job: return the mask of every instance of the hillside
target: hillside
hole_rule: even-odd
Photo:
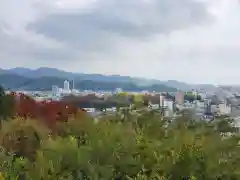
[[[10,74],[2,73],[4,74],[0,74],[0,83],[5,89],[20,90],[50,90],[52,89],[52,85],[56,85],[62,88],[63,84],[63,83],[66,78],[53,77],[48,77],[30,78],[14,74]],[[75,88],[82,90],[92,90],[96,91],[98,90],[109,91],[113,91],[117,88],[122,88],[123,90],[130,91],[140,91],[144,90],[155,91],[161,91],[176,92],[177,90],[178,89],[159,84],[157,84],[146,86],[139,86],[131,82],[113,82],[86,80],[75,80]]]
[[[6,73],[2,74],[0,72],[0,85],[4,87],[6,89],[18,89],[18,88],[23,86],[23,85],[29,81],[30,81],[30,79],[25,77],[14,74],[4,74]]]
[[[139,86],[151,86],[155,84],[156,85],[163,85],[168,87],[172,87],[180,90],[187,91],[194,89],[201,89],[210,90],[215,88],[216,87],[212,85],[196,84],[189,84],[182,82],[181,82],[174,80],[161,81],[156,79],[149,79],[145,78],[135,77],[116,75],[91,74],[77,73],[69,72],[62,70],[61,70],[54,68],[43,67],[36,69],[30,69],[22,67],[15,67],[17,68],[7,69],[0,69],[0,74],[14,74],[33,79],[31,78],[37,79],[45,77],[49,77],[73,80],[78,81],[86,81],[84,80],[104,83],[133,83]]]
[[[131,82],[132,80],[132,78],[128,76],[112,75],[91,74],[89,74],[68,72],[54,68],[42,67],[34,70],[26,68],[17,67],[17,68],[8,69],[3,71],[8,72],[12,74],[16,74],[22,76],[30,78],[52,77],[56,77],[68,79],[81,80],[88,80],[106,82]]]

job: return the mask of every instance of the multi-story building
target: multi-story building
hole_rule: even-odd
[[[70,90],[70,85],[69,81],[65,80],[64,83],[64,88],[62,89],[66,92],[69,92]]]
[[[179,92],[175,95],[175,99],[176,103],[181,105],[184,104],[184,92]]]
[[[120,88],[116,88],[115,92],[116,92],[117,94],[122,92],[124,91]]]
[[[164,107],[166,107],[169,111],[173,112],[174,108],[174,104],[172,100],[165,99],[164,102]]]
[[[52,94],[53,96],[57,96],[59,94],[59,90],[58,86],[54,85],[52,87]]]
[[[164,103],[165,97],[161,94],[160,93],[159,100],[159,105],[160,107],[164,107]]]
[[[226,114],[230,114],[231,112],[231,105],[228,105],[228,104],[224,102],[224,103],[219,104],[218,106],[219,114],[223,114],[222,115]]]

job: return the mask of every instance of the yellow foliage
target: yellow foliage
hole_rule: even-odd
[[[126,92],[121,92],[117,94],[120,96],[128,96],[128,93]]]
[[[34,120],[29,120],[31,119],[24,120],[20,118],[16,118],[8,122],[3,122],[2,127],[0,134],[0,145],[2,145],[7,151],[12,153],[16,153],[19,155],[30,155],[30,154],[34,155],[35,150],[39,147],[40,147],[40,144],[41,140],[49,138],[48,137],[49,131],[43,126],[36,121]]]
[[[0,171],[0,180],[5,180],[5,179],[2,173]]]
[[[142,102],[143,100],[143,95],[139,94],[135,95],[134,96],[134,101],[137,102]]]

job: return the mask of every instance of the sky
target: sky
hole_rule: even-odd
[[[26,67],[31,68],[47,67],[56,68],[72,72],[93,73],[126,75],[138,77],[152,78],[162,80],[176,80],[191,83],[234,84],[240,84],[240,0],[234,0],[20,0],[0,0],[0,68]]]

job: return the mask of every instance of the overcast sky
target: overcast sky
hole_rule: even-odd
[[[178,80],[193,83],[236,84],[240,84],[240,5],[239,0],[20,0],[0,0],[0,68],[24,67],[35,68],[43,66],[52,67],[74,72],[113,74],[127,75],[165,80]]]

